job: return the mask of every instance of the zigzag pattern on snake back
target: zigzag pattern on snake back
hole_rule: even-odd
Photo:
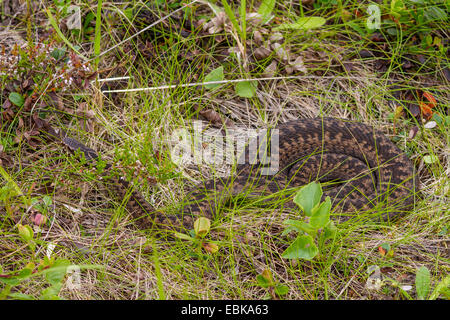
[[[243,155],[245,162],[237,166],[235,174],[226,179],[212,179],[194,188],[187,197],[189,203],[182,208],[178,214],[170,215],[157,210],[138,192],[131,190],[128,182],[122,177],[109,181],[110,185],[121,198],[127,200],[127,208],[143,228],[149,228],[153,226],[178,230],[185,228],[191,229],[196,217],[203,216],[213,219],[217,214],[217,208],[233,195],[244,193],[251,196],[258,195],[269,195],[288,188],[304,185],[311,181],[332,182],[331,187],[324,190],[324,197],[331,196],[335,212],[350,214],[377,206],[384,218],[390,218],[410,210],[413,206],[416,187],[414,168],[407,156],[382,133],[365,124],[332,118],[314,118],[291,121],[277,126],[279,144],[272,145],[268,151],[276,155],[271,161],[278,161],[278,172],[269,176],[262,173],[262,166],[250,163],[248,147]],[[57,138],[72,150],[82,150],[88,159],[96,159],[96,152],[75,140],[68,138],[63,134],[56,134],[52,128],[47,126],[46,131]]]

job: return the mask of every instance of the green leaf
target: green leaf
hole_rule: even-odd
[[[294,231],[299,232],[299,230],[295,227],[289,226],[285,228],[282,233],[281,236],[285,236],[291,232]]]
[[[303,187],[299,190],[295,196],[293,201],[304,211],[307,216],[311,216],[313,208],[318,205],[322,196],[322,192],[321,185],[315,182],[312,182]]]
[[[388,252],[389,251],[391,250],[391,247],[389,243],[382,243],[380,246],[381,248]]]
[[[25,294],[18,292],[14,293],[12,293],[7,296],[15,300],[35,300],[35,298],[33,296]]]
[[[431,277],[430,272],[424,265],[417,270],[415,282],[417,295],[419,299],[423,300],[427,297],[430,287],[430,279]]]
[[[53,16],[50,10],[48,8],[44,10],[46,11],[50,23],[55,30],[58,35],[63,41],[67,46],[77,53],[77,55],[83,59],[83,60],[87,61],[88,59],[79,52],[69,41],[64,35],[60,29],[56,20]]]
[[[28,268],[25,268],[23,269],[18,273],[17,278],[20,279],[25,279],[29,277],[32,273],[33,270]]]
[[[323,240],[331,239],[334,238],[337,232],[337,229],[333,221],[329,221],[328,225],[324,228],[322,235]]]
[[[446,126],[450,126],[450,116],[446,116],[445,118],[445,122]]]
[[[180,239],[184,240],[195,241],[196,239],[185,234],[177,232],[174,232],[174,236]]]
[[[27,242],[31,241],[33,239],[34,235],[32,228],[28,225],[23,225],[19,224],[17,225],[18,231],[18,233],[23,240]]]
[[[289,287],[285,285],[279,285],[275,286],[275,293],[280,296],[286,295],[289,291]]]
[[[274,29],[272,29],[276,31],[281,30],[308,30],[320,27],[326,23],[326,19],[325,19],[321,17],[314,16],[310,16],[312,17],[303,17],[298,20],[294,23],[282,24]]]
[[[196,236],[198,237],[202,237],[206,235],[209,231],[210,229],[211,223],[209,219],[205,217],[200,217],[194,221],[194,231]]]
[[[24,103],[25,100],[23,96],[20,94],[16,92],[11,92],[9,95],[9,100],[15,105],[19,107],[22,107]]]
[[[314,242],[312,237],[308,235],[302,235],[298,236],[296,240],[283,252],[282,257],[288,259],[303,259],[310,260],[316,256],[318,252],[318,249]]]
[[[240,1],[239,14],[240,18],[241,36],[241,41],[245,46],[246,42],[246,35],[247,37],[246,30],[246,0],[242,0]]]
[[[222,81],[224,78],[224,74],[223,70],[224,70],[223,66],[221,66],[213,70],[207,75],[205,76],[204,81],[205,82]],[[213,89],[218,87],[222,84],[204,84],[205,88],[208,89]]]
[[[96,17],[94,13],[92,12],[88,12],[84,18],[83,27],[83,29],[87,29],[89,26],[90,22],[94,20]],[[124,14],[128,19],[132,20],[133,18],[133,10],[132,8],[128,8],[124,10]]]
[[[41,291],[41,296],[38,298],[41,300],[60,300],[60,298],[58,296],[59,293],[61,289],[62,285],[61,283],[55,283],[55,284]]]
[[[266,288],[272,285],[271,284],[271,283],[262,275],[260,274],[256,276],[256,278],[258,285],[264,288]]]
[[[213,254],[218,252],[219,248],[219,247],[216,243],[210,242],[204,242],[200,245],[202,245],[203,249],[207,251],[208,253],[212,253]]]
[[[238,82],[235,87],[236,94],[241,97],[246,98],[253,98],[256,92],[256,82],[254,81],[241,81],[243,82]]]
[[[226,14],[230,20],[234,28],[239,35],[241,39],[244,39],[243,32],[240,27],[237,19],[232,9],[226,0],[222,0],[222,5],[224,6],[224,10]]]
[[[96,20],[95,24],[94,45],[94,53],[95,57],[94,62],[96,69],[97,67],[99,62],[99,58],[101,46],[102,32],[101,34],[102,24],[102,19],[101,21],[102,13],[102,0],[98,0],[100,1],[97,1],[97,5]]]
[[[318,230],[309,224],[303,221],[297,220],[288,219],[284,221],[284,224],[291,228],[297,231],[298,232],[305,232],[311,235],[312,235]]]
[[[402,0],[392,0],[391,3],[390,8],[391,6],[391,13],[396,16],[398,17],[402,14],[401,13],[405,11],[405,6]]]
[[[50,196],[46,195],[44,196],[43,197],[43,201],[46,206],[50,206],[52,203],[52,198]]]
[[[64,57],[66,53],[66,48],[64,47],[60,48],[55,48],[50,54],[54,59],[58,60]]]
[[[428,164],[432,164],[439,161],[438,157],[435,155],[427,155],[423,157],[424,162]]]
[[[48,268],[50,269],[45,270],[45,276],[48,282],[53,285],[56,285],[61,283],[65,276],[67,271],[67,267],[70,265],[70,261],[69,261],[65,259],[58,259],[60,260],[56,260],[52,267]]]
[[[7,285],[14,286],[18,285],[20,282],[20,280],[15,277],[9,278],[2,278],[4,277],[0,278],[0,283],[3,283]]]
[[[261,15],[263,24],[268,22],[271,18],[272,17],[271,14],[274,8],[276,1],[277,0],[263,0],[257,12]]]
[[[312,211],[312,215],[310,221],[310,223],[312,227],[317,229],[325,227],[329,222],[330,221],[331,201],[330,197],[327,196],[325,201],[321,203],[319,207],[313,209]]]

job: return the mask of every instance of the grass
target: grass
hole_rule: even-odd
[[[52,256],[86,267],[81,269],[81,287],[71,290],[64,281],[58,296],[65,299],[263,299],[271,297],[267,289],[258,285],[256,277],[269,269],[275,281],[290,289],[281,299],[416,299],[414,288],[405,293],[399,286],[414,285],[414,275],[421,265],[431,270],[433,287],[448,274],[450,266],[448,252],[449,206],[449,164],[448,83],[444,77],[446,58],[439,45],[425,46],[410,43],[413,36],[425,41],[421,30],[443,41],[448,31],[448,22],[405,24],[397,36],[387,36],[387,30],[381,30],[388,40],[379,42],[355,30],[355,24],[362,25],[365,18],[354,14],[356,9],[364,14],[366,2],[344,1],[334,5],[325,1],[316,9],[307,4],[299,11],[298,1],[277,1],[265,39],[272,35],[270,27],[295,20],[301,16],[320,16],[327,19],[327,25],[309,31],[291,30],[283,33],[282,47],[303,59],[307,72],[294,74],[296,78],[286,73],[287,63],[279,59],[275,80],[259,81],[256,96],[248,99],[237,97],[233,83],[225,83],[215,90],[183,85],[202,81],[211,70],[224,65],[226,79],[264,78],[263,72],[277,54],[272,50],[270,57],[248,63],[251,68],[243,68],[243,57],[251,55],[257,46],[254,31],[260,29],[247,22],[247,55],[229,54],[227,49],[238,47],[228,28],[211,34],[197,29],[186,39],[175,29],[184,19],[174,15],[128,41],[122,42],[152,23],[150,11],[162,18],[178,8],[173,1],[158,1],[160,8],[142,8],[138,2],[130,1],[127,8],[103,0],[100,19],[94,19],[78,33],[60,29],[66,39],[87,57],[98,58],[99,79],[129,76],[129,81],[94,82],[91,90],[61,92],[66,114],[52,113],[54,123],[66,129],[70,135],[101,153],[103,158],[121,165],[129,177],[134,176],[136,187],[153,204],[170,212],[182,199],[189,187],[215,176],[228,176],[230,164],[175,165],[170,159],[170,148],[178,141],[172,136],[175,129],[188,128],[198,118],[214,137],[207,111],[213,110],[239,128],[259,128],[293,119],[313,117],[320,114],[353,119],[372,125],[386,133],[415,163],[420,183],[420,196],[413,211],[395,221],[379,223],[360,219],[338,225],[339,235],[312,261],[282,259],[281,254],[294,238],[280,237],[285,219],[299,217],[295,210],[239,204],[222,209],[224,216],[214,222],[209,239],[216,241],[220,249],[214,254],[194,248],[190,242],[157,236],[159,232],[139,230],[124,206],[97,177],[95,170],[89,169],[60,146],[37,137],[34,141],[22,138],[29,122],[19,125],[19,118],[29,119],[31,111],[20,110],[9,123],[3,119],[0,144],[0,163],[3,167],[0,218],[0,274],[7,275],[22,269],[29,261],[39,265],[49,244],[56,244]],[[398,93],[430,91],[438,103],[432,114],[438,126],[429,129],[409,114],[419,98],[406,98]],[[30,224],[31,215],[42,212],[44,194],[49,194],[53,202],[46,209],[47,223],[41,228],[33,226],[37,253],[30,249],[18,233],[16,224]],[[37,298],[48,285],[43,276],[35,276],[10,289]],[[65,15],[52,4],[44,1],[35,10],[32,26],[40,34],[39,22],[47,21],[46,8],[51,8],[57,22]],[[185,12],[195,21],[214,17],[208,6],[198,3]],[[367,289],[368,267],[380,266],[383,282],[379,289]],[[135,92],[101,94],[102,90],[160,87],[179,83],[177,88]],[[27,21],[19,14],[10,27],[26,40]],[[101,9],[85,1],[75,1],[81,7],[83,19]],[[16,187],[29,199],[41,204],[41,209],[24,206]],[[247,1],[247,14],[257,11],[259,3]],[[370,58],[355,55],[363,49],[372,51]],[[425,155],[436,155],[438,160],[431,163],[424,162]],[[395,107],[404,106],[403,116],[395,118]],[[388,243],[392,253],[383,253],[378,247]],[[409,134],[414,125],[418,127],[418,134],[412,139]],[[414,68],[404,68],[404,60],[416,63]],[[140,8],[142,15],[134,16],[130,8]],[[64,41],[55,35],[57,46],[64,46]],[[390,2],[380,6],[386,13]],[[238,16],[238,6],[234,4],[234,13]],[[0,292],[7,286],[0,282]]]

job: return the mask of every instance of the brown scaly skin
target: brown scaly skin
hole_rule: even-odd
[[[291,121],[278,126],[279,140],[279,147],[271,147],[272,154],[279,154],[274,160],[278,162],[279,171],[273,175],[261,175],[261,166],[249,164],[248,148],[245,153],[245,164],[238,165],[235,174],[229,178],[210,180],[192,190],[187,198],[190,202],[181,209],[181,215],[168,215],[155,209],[139,192],[131,190],[129,184],[124,178],[110,179],[110,185],[122,199],[126,199],[127,207],[141,227],[146,229],[155,226],[173,230],[191,229],[196,217],[203,216],[213,219],[216,214],[216,208],[233,195],[244,193],[268,195],[284,189],[303,185],[315,180],[323,182],[337,179],[341,182],[337,187],[325,189],[323,197],[330,196],[336,211],[343,213],[343,220],[346,213],[369,209],[381,203],[381,208],[389,208],[382,216],[391,218],[411,209],[414,203],[414,196],[417,189],[413,165],[404,153],[398,148],[382,133],[365,124],[331,118],[315,118]],[[94,151],[75,140],[66,137],[64,132],[55,135],[53,128],[47,126],[46,131],[57,138],[72,150],[80,149],[90,159],[96,158]]]

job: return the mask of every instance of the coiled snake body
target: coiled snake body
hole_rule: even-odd
[[[127,208],[145,229],[155,225],[167,228],[192,228],[194,219],[199,216],[213,218],[216,214],[216,209],[231,196],[240,193],[270,195],[291,187],[303,185],[311,181],[330,182],[331,187],[325,189],[324,196],[330,196],[336,212],[351,213],[376,207],[383,217],[391,217],[410,210],[413,204],[415,188],[414,168],[407,156],[382,133],[365,124],[332,118],[315,118],[291,121],[278,126],[278,144],[271,145],[270,152],[274,156],[270,161],[276,161],[279,169],[275,174],[263,175],[262,166],[250,163],[248,147],[244,152],[245,162],[236,166],[236,173],[229,178],[210,180],[196,187],[186,198],[190,202],[182,207],[180,214],[169,215],[155,209],[139,192],[131,190],[128,182],[122,177],[109,182],[121,198],[127,198]],[[87,159],[94,159],[98,156],[94,151],[75,140],[71,139],[47,126],[46,131],[73,150],[79,149],[85,153]]]

